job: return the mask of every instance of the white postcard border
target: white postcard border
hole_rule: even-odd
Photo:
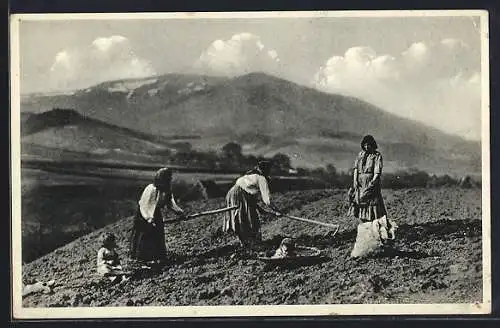
[[[195,317],[264,316],[319,316],[358,315],[412,315],[423,314],[427,315],[452,314],[487,314],[491,312],[491,269],[490,148],[489,77],[489,57],[488,12],[484,10],[384,10],[382,11],[309,11],[287,12],[219,12],[177,13],[119,13],[23,14],[11,15],[10,20],[11,105],[11,190],[12,217],[11,226],[12,238],[11,242],[12,258],[12,306],[14,319],[105,318]],[[108,20],[171,19],[225,19],[322,17],[426,17],[473,16],[479,17],[481,25],[482,123],[482,222],[483,270],[483,303],[467,304],[363,304],[293,305],[209,306],[124,307],[40,308],[22,308],[21,214],[20,137],[20,70],[19,27],[20,21],[61,20]]]

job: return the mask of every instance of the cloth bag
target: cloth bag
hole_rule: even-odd
[[[397,227],[396,223],[394,221],[387,219],[384,215],[384,217],[372,221],[359,224],[357,228],[357,235],[355,243],[350,256],[356,258],[366,256],[375,252],[386,244],[395,240],[395,235]]]

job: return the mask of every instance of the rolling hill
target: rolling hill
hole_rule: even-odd
[[[387,171],[414,167],[437,173],[463,174],[467,172],[479,173],[481,168],[480,143],[467,141],[419,123],[393,115],[356,98],[328,94],[262,73],[252,73],[234,78],[168,74],[152,78],[105,82],[90,88],[63,95],[28,95],[23,97],[21,107],[23,113],[41,113],[56,108],[72,108],[84,117],[86,123],[79,122],[76,135],[73,125],[64,124],[54,127],[49,124],[50,118],[42,118],[44,129],[23,136],[23,142],[34,143],[45,146],[86,152],[100,148],[109,150],[117,148],[134,153],[148,152],[151,148],[164,147],[165,137],[176,135],[193,135],[202,137],[182,139],[201,149],[218,149],[230,140],[242,143],[244,152],[260,155],[272,155],[279,152],[289,155],[294,165],[313,167],[332,163],[340,169],[348,169],[359,149],[359,141],[364,134],[373,134],[377,140],[383,153]],[[91,144],[79,145],[89,134],[98,140]],[[34,131],[29,116],[25,122],[23,131]]]
[[[149,134],[103,122],[80,114],[76,111],[71,109],[56,109],[40,113],[24,114],[21,129],[22,141],[21,154],[37,158],[60,159],[83,159],[105,157],[109,157],[114,160],[134,160],[138,161],[153,160],[155,154],[168,151],[175,151],[178,147],[174,139]]]

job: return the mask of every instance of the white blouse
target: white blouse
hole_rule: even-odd
[[[266,178],[261,175],[257,174],[248,174],[250,175],[245,175],[237,179],[236,184],[244,190],[250,194],[254,195],[260,192],[263,201],[266,205],[270,205],[270,193],[268,184]]]
[[[156,188],[153,184],[149,184],[144,190],[139,201],[139,204],[141,215],[150,223],[153,219],[156,206],[163,206],[165,205],[169,208],[177,212],[182,212],[182,210],[176,203],[173,194],[171,194],[170,199],[162,199],[164,195],[161,191]]]

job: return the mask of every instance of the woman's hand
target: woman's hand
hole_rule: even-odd
[[[261,211],[265,213],[272,214],[279,217],[280,216],[282,216],[282,214],[275,208],[271,205],[262,206],[260,203],[258,206],[259,211]]]
[[[360,185],[358,181],[358,173],[357,169],[354,169],[353,174],[353,188],[357,189],[361,186]]]
[[[374,174],[374,175],[373,179],[369,182],[368,188],[370,188],[371,189],[375,187],[379,180],[380,174]]]
[[[157,225],[154,223],[154,218],[149,218],[151,219],[146,219],[146,222],[154,227],[155,226]],[[162,213],[162,218],[163,216],[163,211]]]
[[[274,207],[270,206],[270,208],[277,217],[279,217],[283,216],[283,215],[280,210],[279,210]]]

